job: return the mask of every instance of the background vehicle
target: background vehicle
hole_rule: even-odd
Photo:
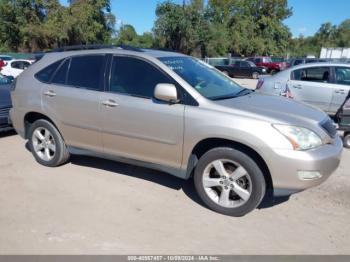
[[[11,76],[15,78],[31,65],[32,61],[31,60],[27,60],[15,59],[17,60],[12,60],[8,61],[6,65],[2,67],[1,72],[2,74],[7,76]]]
[[[13,60],[15,59],[11,56],[5,55],[0,55],[0,60],[2,60],[6,62],[11,61],[9,60]]]
[[[263,93],[278,95],[286,95],[298,101],[301,101],[321,109],[330,115],[335,115],[337,111],[344,101],[350,89],[350,64],[320,63],[315,63],[313,64],[305,64],[290,68],[273,76],[259,79],[256,89]]]
[[[349,92],[344,102],[340,108],[336,115],[336,119],[338,124],[338,129],[341,131],[343,131],[343,143],[345,147],[350,148],[350,92]]]
[[[10,126],[9,115],[9,111],[12,106],[10,93],[11,87],[11,80],[1,75],[0,76],[0,131],[6,131],[12,128]]]
[[[251,78],[256,79],[261,75],[266,73],[266,69],[262,67],[257,67],[253,62],[241,60],[237,60],[232,64],[225,66],[215,66],[217,69],[223,72],[227,75],[231,77],[247,77]]]
[[[286,67],[286,63],[284,62],[272,62],[271,58],[266,56],[258,56],[254,57],[248,58],[245,60],[253,62],[256,66],[263,67],[267,68],[267,72],[273,74],[285,69]]]
[[[291,58],[287,64],[288,69],[290,67],[292,67],[301,64],[313,63],[320,62],[331,62],[327,59],[323,59],[311,58]]]
[[[36,161],[45,166],[56,166],[66,163],[71,154],[87,154],[145,166],[161,170],[187,180],[193,175],[197,193],[208,207],[223,214],[241,216],[255,209],[264,197],[266,190],[273,189],[274,195],[288,195],[322,183],[339,165],[342,148],[342,143],[329,117],[319,110],[278,97],[262,95],[241,87],[211,66],[197,59],[177,53],[146,49],[124,48],[99,48],[93,45],[92,50],[47,53],[40,61],[31,66],[18,77],[12,95],[13,107],[10,112],[13,124],[17,132],[26,139]]]

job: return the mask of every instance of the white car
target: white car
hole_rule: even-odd
[[[324,63],[314,63],[299,65],[280,72],[270,77],[261,77],[258,82],[256,87],[257,91],[267,94],[284,96],[299,101],[303,102],[316,107],[324,111],[330,115],[335,115],[337,111],[344,101],[350,90],[350,65],[348,64],[322,62]]]
[[[15,78],[20,74],[33,63],[31,60],[15,59],[14,60],[6,61],[6,65],[2,67],[1,72],[2,74],[7,76],[11,76]]]

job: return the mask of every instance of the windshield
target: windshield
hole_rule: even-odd
[[[162,57],[158,59],[162,62],[175,72],[202,95],[207,98],[211,100],[218,100],[232,98],[246,94],[253,91],[243,88],[229,78],[218,71],[213,67],[197,59],[190,57]]]

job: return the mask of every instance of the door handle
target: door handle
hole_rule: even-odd
[[[302,85],[293,85],[293,87],[298,89],[302,89]]]
[[[334,91],[336,92],[334,93],[344,94],[347,92],[343,89],[339,89]]]
[[[107,107],[115,107],[119,105],[120,104],[117,104],[114,100],[110,99],[104,101],[102,101],[102,104]]]
[[[48,97],[52,97],[56,96],[56,93],[54,91],[50,90],[45,92],[44,91],[44,95]]]

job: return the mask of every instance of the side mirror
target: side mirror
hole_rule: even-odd
[[[155,88],[154,95],[155,98],[161,101],[172,103],[178,103],[179,101],[177,95],[177,90],[175,86],[176,85],[171,84],[159,83],[161,84],[157,84]]]

